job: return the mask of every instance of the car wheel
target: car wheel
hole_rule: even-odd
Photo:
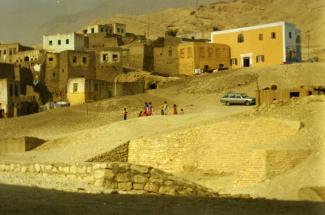
[[[249,101],[246,101],[245,104],[246,106],[250,106],[251,105]]]

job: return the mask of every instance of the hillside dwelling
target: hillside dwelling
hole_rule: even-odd
[[[18,111],[20,107],[20,84],[18,81],[7,79],[0,79],[0,100],[1,108],[0,106],[1,112],[0,117],[4,116],[9,117],[14,117],[18,116]]]
[[[125,57],[124,50],[121,48],[106,48],[101,51],[97,51],[96,54],[96,79],[100,80],[109,81],[113,81],[116,75],[121,74],[123,71],[123,62],[126,62]]]
[[[121,37],[119,36],[112,36],[105,33],[98,33],[96,34],[87,34],[86,37],[86,49],[89,51],[101,51],[107,48],[116,48],[124,44]]]
[[[211,33],[211,39],[212,43],[220,43],[230,46],[231,52],[231,64],[232,68],[249,67],[258,67],[272,65],[277,65],[297,62],[301,62],[301,37],[300,30],[295,27],[295,25],[285,22],[276,22],[274,23],[240,28],[221,31],[216,31]]]
[[[154,71],[161,74],[172,75],[186,75],[191,76],[198,72],[196,71],[205,72],[209,72],[215,70],[224,70],[230,68],[230,49],[227,45],[219,44],[214,44],[202,42],[195,42],[184,42],[174,45],[165,45],[164,47],[160,47],[154,48]]]
[[[257,105],[259,105],[264,104],[269,105],[276,101],[285,101],[295,97],[301,97],[315,95],[324,94],[324,92],[320,91],[317,87],[311,86],[303,86],[295,88],[289,89],[278,89],[277,85],[272,85],[256,92],[256,99]]]
[[[96,24],[98,25],[93,25],[89,26],[84,30],[83,31],[84,34],[94,34],[101,33],[112,34],[113,32],[113,27],[112,25],[102,24]]]
[[[11,43],[9,44],[0,44],[0,63],[8,63],[12,64],[16,62],[15,60],[15,56],[20,52],[24,51],[33,50],[33,48],[21,45],[22,44],[16,43]]]
[[[206,42],[210,41],[211,37],[211,34],[212,30],[210,31],[205,31],[193,32],[181,34],[177,34],[177,37],[187,39],[205,40]]]
[[[83,77],[89,79],[96,79],[95,64],[95,56],[94,52],[74,51],[64,51],[60,53],[47,53],[46,58],[45,69],[44,74],[42,74],[41,80],[47,87],[52,94],[54,100],[61,100],[66,98],[66,91],[69,78],[74,78]]]
[[[43,50],[30,50],[26,51],[21,51],[13,55],[13,62],[17,65],[25,66],[26,65],[34,65],[40,63],[41,63],[45,60],[45,56],[46,52]]]
[[[118,82],[117,79],[110,81],[96,80],[92,79],[80,78],[73,78],[69,79],[67,89],[67,98],[71,106],[72,105],[78,105],[82,104],[101,100],[106,99],[117,96],[124,96],[138,94],[144,92],[144,84],[145,84],[143,80],[134,82]]]
[[[126,35],[126,25],[124,24],[117,23],[113,23],[112,26],[113,30],[113,34],[122,36],[123,37],[127,36]]]
[[[122,46],[124,50],[125,61],[123,61],[123,67],[127,68],[131,70],[137,70],[152,71],[153,69],[153,45],[148,42],[138,40],[140,41],[135,41],[129,44]]]
[[[67,34],[47,35],[43,36],[43,49],[49,52],[60,53],[58,52],[69,51],[82,51],[85,49],[86,45],[86,40],[84,35],[83,34],[73,33],[69,33],[71,34]]]

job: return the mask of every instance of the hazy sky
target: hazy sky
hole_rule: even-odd
[[[140,14],[159,11],[160,10],[172,7],[187,7],[195,5],[195,0],[0,0],[0,42],[18,42],[30,44],[40,43],[42,39],[42,34],[49,32],[48,26],[45,31],[46,26],[59,20],[67,26],[66,22],[70,22],[77,19],[78,23],[74,25],[75,28],[83,22],[85,24],[95,18],[106,18],[114,15],[118,13],[131,14]],[[199,0],[199,4],[203,4],[216,1],[217,0]],[[52,28],[59,28],[58,24]],[[71,29],[72,32],[78,29]],[[72,22],[70,26],[74,26]],[[50,29],[54,31],[57,29]]]

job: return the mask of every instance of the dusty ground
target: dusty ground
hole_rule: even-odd
[[[320,215],[325,213],[325,203],[300,202],[260,200],[224,199],[202,198],[182,198],[162,196],[163,197],[140,195],[111,195],[99,194],[95,195],[91,194],[71,193],[52,190],[14,186],[0,185],[0,214],[22,214],[26,215],[43,214],[125,214],[171,214],[184,215],[191,214],[195,215],[199,214],[206,215],[214,214],[227,215],[233,215],[237,214],[246,215],[269,215],[273,214],[280,215],[305,215],[307,214]]]

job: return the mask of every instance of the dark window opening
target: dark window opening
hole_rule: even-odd
[[[158,88],[156,83],[150,83],[149,86],[150,89],[153,90]]]
[[[117,54],[113,54],[112,57],[112,58],[114,62],[118,62],[119,60],[119,59]]]
[[[53,41],[49,41],[49,45],[52,46],[53,45]]]
[[[73,93],[79,92],[78,91],[78,83],[74,83],[73,86]]]
[[[69,39],[66,39],[66,44],[69,44]]]
[[[239,34],[237,39],[238,41],[238,43],[243,43],[244,41],[244,35],[243,34]]]
[[[296,97],[300,97],[300,92],[290,92],[290,98]]]
[[[276,33],[274,32],[271,33],[271,38],[274,39],[276,39]]]
[[[313,95],[312,91],[308,91],[308,96],[309,96]]]
[[[292,36],[292,32],[289,32],[289,37],[291,40]]]
[[[52,73],[52,76],[55,77],[57,75],[54,73]]]
[[[259,34],[259,40],[263,40],[263,34]]]
[[[53,61],[53,57],[51,57],[48,59],[51,63]]]
[[[58,40],[58,45],[61,45],[61,40]]]
[[[83,57],[82,60],[85,65],[87,62],[87,58],[85,57]]]
[[[28,62],[29,61],[29,57],[27,55],[24,59],[25,62]]]
[[[77,57],[75,55],[73,58],[73,63],[77,63]]]
[[[95,29],[93,27],[91,30],[91,33],[95,33]]]

